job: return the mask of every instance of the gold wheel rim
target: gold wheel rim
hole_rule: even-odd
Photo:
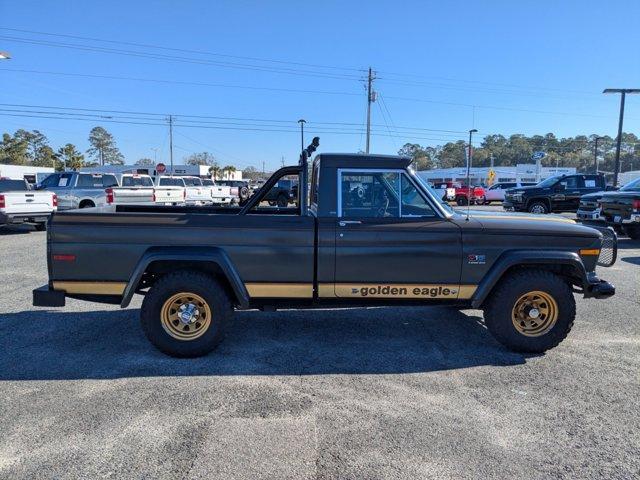
[[[199,295],[189,292],[181,292],[172,296],[166,300],[161,309],[161,320],[164,330],[172,337],[182,341],[189,341],[194,340],[202,336],[210,327],[212,318],[211,309],[206,301]]]
[[[546,292],[538,291],[531,291],[518,298],[512,310],[512,317],[513,325],[520,334],[530,337],[536,337],[544,335],[554,327],[558,318],[558,305],[554,298]]]

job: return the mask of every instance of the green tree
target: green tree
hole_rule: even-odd
[[[36,156],[32,161],[32,165],[42,167],[52,167],[57,168],[58,164],[58,160],[56,154],[52,148],[48,145],[42,145],[38,150]]]
[[[185,163],[188,165],[210,165],[212,166],[216,164],[215,157],[214,155],[208,152],[202,152],[200,153],[195,153],[185,158]]]
[[[0,143],[0,162],[2,163],[16,165],[26,165],[30,160],[28,152],[28,142],[23,138],[17,136],[13,136],[8,133],[3,133],[2,140]]]
[[[460,140],[454,143],[450,142],[442,146],[441,150],[438,152],[437,163],[439,168],[449,168],[465,166],[466,164],[465,149],[467,144],[464,140]]]
[[[220,167],[216,164],[213,164],[208,170],[209,174],[211,175],[214,181],[217,180],[220,175],[221,171]]]
[[[123,156],[117,147],[113,136],[105,129],[103,127],[97,126],[90,131],[89,142],[91,146],[87,151],[88,156],[96,161],[100,165],[110,164],[113,165],[120,165],[124,164],[124,158]]]
[[[402,156],[411,157],[413,166],[417,170],[423,170],[435,168],[435,163],[434,158],[437,150],[432,147],[423,147],[418,144],[407,143],[398,151],[398,155]]]
[[[145,157],[146,158],[142,158],[135,162],[135,165],[140,166],[154,166],[155,164],[153,160]]]
[[[228,177],[226,178],[230,178],[231,174],[237,170],[235,166],[229,165],[228,165],[222,168],[222,170],[223,177],[226,176]]]
[[[77,170],[84,166],[84,155],[80,152],[77,149],[74,144],[68,143],[67,144],[59,148],[57,152],[58,166],[57,168],[61,170],[68,169]]]

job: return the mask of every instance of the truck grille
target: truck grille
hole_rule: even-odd
[[[607,228],[601,227],[597,229],[603,234],[603,239],[600,254],[597,263],[599,266],[608,267],[613,265],[617,258],[617,236],[615,232],[612,228]]]
[[[579,208],[581,211],[590,212],[595,211],[598,207],[598,206],[597,202],[591,202],[581,201],[580,204]]]

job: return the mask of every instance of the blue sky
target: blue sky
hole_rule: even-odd
[[[604,87],[640,87],[640,2],[592,1],[426,1],[404,2],[174,1],[0,2],[0,27],[26,31],[0,30],[0,49],[11,52],[13,59],[0,62],[0,103],[139,112],[155,121],[141,122],[139,113],[126,121],[162,124],[162,116],[149,116],[145,113],[174,114],[178,118],[174,138],[176,162],[192,152],[212,151],[221,163],[271,168],[297,161],[300,143],[295,121],[305,117],[309,136],[321,130],[321,151],[356,151],[365,147],[362,126],[365,116],[364,70],[371,65],[378,72],[375,87],[381,98],[373,107],[372,153],[395,153],[405,141],[433,145],[465,137],[464,131],[475,127],[482,133],[554,133],[560,136],[594,133],[616,135],[619,98],[600,94]],[[113,133],[129,164],[144,156],[168,160],[168,129],[162,125],[140,125],[74,120],[16,117],[0,115],[1,131],[36,128],[46,133],[55,147],[69,140],[85,151],[89,129],[99,123]],[[640,95],[628,100],[625,130],[640,134]],[[25,30],[205,52],[176,51],[30,33]],[[95,51],[96,47],[129,52],[122,54]],[[92,49],[53,47],[52,42]],[[193,128],[184,125],[204,125],[217,128]],[[109,114],[122,122],[124,114]]]

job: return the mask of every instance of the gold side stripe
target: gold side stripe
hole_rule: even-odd
[[[355,284],[335,284],[327,283],[319,285],[319,297],[324,298],[363,298],[418,299],[471,299],[477,288],[477,285],[437,284],[365,284],[361,283]]]
[[[250,297],[255,298],[313,298],[313,283],[246,283],[245,286],[246,287]]]
[[[69,294],[85,294],[108,295],[122,295],[127,284],[126,282],[99,282],[77,281],[53,281],[53,288],[55,290],[64,291]]]

